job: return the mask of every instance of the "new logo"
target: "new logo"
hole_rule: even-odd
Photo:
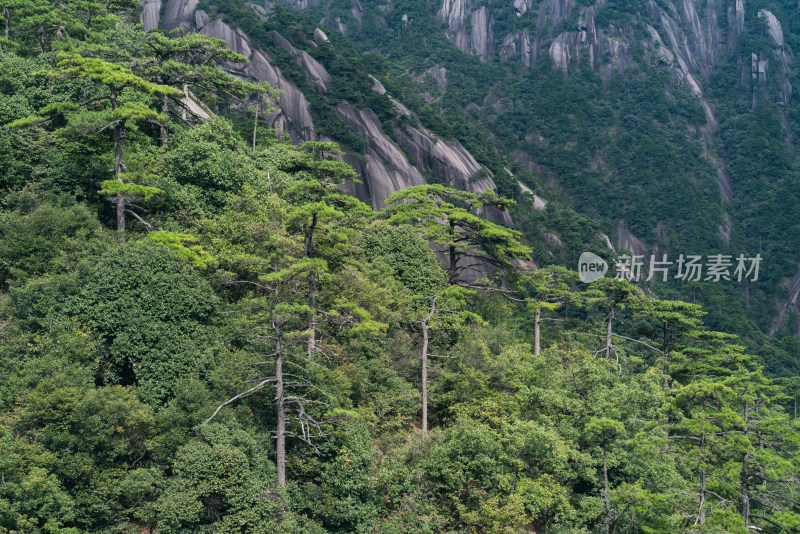
[[[608,264],[604,259],[593,253],[589,252],[583,252],[579,259],[578,272],[580,280],[586,283],[591,283],[603,277],[608,270]]]

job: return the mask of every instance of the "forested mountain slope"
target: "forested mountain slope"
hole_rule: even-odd
[[[763,255],[765,260],[760,282],[742,287],[681,289],[682,294],[704,304],[718,327],[737,332],[748,330],[744,316],[762,333],[791,345],[788,336],[797,337],[797,194],[794,158],[795,116],[791,102],[797,10],[792,5],[735,3],[601,3],[590,5],[565,2],[472,4],[468,2],[443,2],[437,5],[414,2],[354,7],[348,3],[326,2],[304,7],[324,21],[338,19],[354,43],[363,50],[385,54],[391,75],[419,85],[425,99],[453,121],[469,119],[491,132],[501,151],[518,162],[516,175],[523,168],[535,174],[529,185],[546,197],[563,199],[579,212],[604,222],[601,231],[613,237],[617,250],[628,249],[645,256],[713,253]],[[472,61],[442,45],[442,37],[478,59]],[[760,334],[753,331],[752,344],[765,345]],[[544,230],[563,237],[566,228]],[[525,233],[542,236],[541,226]],[[423,48],[415,46],[417,36],[422,36]],[[713,313],[725,306],[728,314]]]
[[[145,3],[141,19],[153,27],[198,31],[225,39],[232,48],[256,56],[248,71],[287,90],[281,108],[269,121],[280,130],[287,129],[295,139],[333,139],[349,147],[345,159],[366,179],[349,191],[379,209],[392,191],[427,179],[477,191],[496,186],[502,194],[521,200],[515,220],[530,241],[544,244],[533,252],[537,263],[574,263],[585,245],[610,260],[627,249],[643,256],[698,254],[762,255],[764,261],[758,282],[692,287],[680,282],[651,288],[665,295],[674,292],[704,305],[715,327],[744,335],[749,346],[772,360],[784,360],[796,348],[800,322],[795,305],[798,295],[797,182],[794,178],[794,123],[791,96],[794,75],[793,26],[797,24],[797,11],[777,5],[670,3],[619,3],[527,2],[475,4],[468,2],[366,4],[348,1],[287,3],[298,15],[294,16],[272,2],[263,6],[235,1],[208,3],[174,1]],[[550,210],[535,212],[548,204],[523,193],[517,180],[552,205]],[[326,32],[336,39],[333,65]],[[368,88],[390,95],[378,99]],[[368,54],[359,59],[352,47]]]
[[[199,8],[197,3],[174,0],[165,3],[161,17],[161,2],[145,3],[141,16],[145,29],[159,28],[169,32],[178,28],[224,40],[228,46],[248,59],[249,63],[240,67],[231,65],[231,72],[268,82],[273,88],[283,91],[276,110],[265,120],[281,137],[285,131],[295,141],[337,140],[352,150],[344,159],[359,172],[363,182],[352,187],[351,192],[380,210],[393,192],[407,187],[426,183],[424,172],[456,187],[476,192],[497,189],[486,168],[479,165],[460,143],[441,140],[411,117],[411,112],[385,93],[385,89],[356,63],[347,61],[337,49],[320,29],[300,42],[319,54],[322,61],[338,69],[331,75],[323,64],[304,50],[298,50],[275,29],[266,30],[263,22],[270,20],[267,12],[253,6],[245,12],[256,21],[256,40],[236,26],[232,26]],[[288,80],[274,63],[282,61],[287,69],[291,69],[296,84]],[[406,154],[411,154],[416,166],[409,163]],[[503,221],[510,226],[511,219],[506,216]],[[391,136],[398,137],[397,147]],[[282,24],[269,24],[278,28]]]
[[[680,71],[675,50],[669,66],[637,51],[642,23],[661,8],[688,40],[683,19],[667,6],[490,5],[447,4],[297,4],[302,13],[274,4],[0,0],[4,34],[0,41],[0,533],[462,533],[791,533],[800,529],[797,346],[787,326],[767,338],[782,293],[767,250],[791,263],[793,222],[759,226],[777,201],[790,204],[791,174],[757,174],[762,186],[745,196],[736,170],[791,163],[791,99],[769,70],[756,98],[726,77],[740,49],[719,52],[706,76],[700,60]],[[610,276],[585,284],[574,269],[578,254],[592,251],[611,260],[627,246],[690,253],[763,251],[765,276],[756,283],[634,283]],[[738,42],[774,53],[768,26],[746,9]],[[762,132],[771,156],[740,153],[736,132]],[[593,45],[569,23],[594,15]],[[717,170],[721,164],[732,181],[733,198],[724,200]],[[787,62],[783,80],[792,81],[789,22],[783,23]],[[726,121],[747,119],[754,129],[726,128]],[[708,107],[685,84],[692,74]],[[553,61],[552,51],[564,50],[569,62]],[[781,22],[792,17],[767,6]],[[698,20],[719,12],[707,5]],[[749,249],[758,231],[764,243]]]

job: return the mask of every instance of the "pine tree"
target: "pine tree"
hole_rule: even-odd
[[[731,405],[735,393],[728,385],[712,378],[702,378],[676,389],[673,394],[670,439],[675,441],[679,448],[671,450],[684,455],[697,476],[696,507],[691,527],[703,532],[707,521],[717,502],[721,500],[717,491],[715,476],[722,464],[722,452],[725,448],[736,425],[737,415]]]
[[[96,42],[83,43],[80,50],[82,54],[125,65],[136,75],[155,84],[173,87],[179,91],[161,95],[161,114],[187,124],[186,115],[196,115],[190,104],[190,90],[214,96],[218,99],[229,98],[236,104],[244,103],[251,95],[257,95],[258,101],[272,102],[277,99],[279,92],[271,89],[268,83],[256,84],[236,77],[219,68],[223,63],[246,64],[248,59],[230,49],[224,41],[196,33],[169,37],[159,30],[146,32],[131,26],[121,26],[100,35]],[[168,122],[163,120],[160,125],[160,145],[166,145],[168,137]]]
[[[223,283],[232,287],[248,287],[247,296],[240,300],[240,310],[247,315],[248,330],[255,332],[253,347],[257,355],[253,368],[264,369],[254,380],[256,384],[223,402],[205,422],[209,422],[226,406],[268,388],[274,388],[276,456],[279,486],[286,486],[287,437],[299,439],[319,453],[316,442],[327,435],[326,426],[334,421],[329,413],[336,407],[324,389],[325,361],[307,357],[309,296],[315,289],[310,273],[326,273],[328,264],[323,258],[307,256],[304,236],[288,233],[284,227],[286,220],[296,220],[303,207],[288,205],[274,197],[269,198],[243,197],[235,203],[236,208],[220,219],[203,223],[204,231],[216,234],[211,246],[228,274]],[[354,331],[370,333],[379,330],[383,325],[372,320],[369,313],[345,299],[334,299],[327,308],[315,310],[331,325],[339,329],[349,325]],[[318,341],[314,346],[329,358],[338,350],[335,339],[324,345]]]
[[[668,381],[674,371],[671,367],[673,349],[683,340],[699,336],[702,329],[701,319],[705,314],[702,310],[700,305],[679,301],[652,299],[646,299],[640,303],[639,315],[644,316],[657,321],[659,327],[657,333],[659,337],[656,342],[660,349],[660,356],[663,362],[663,370],[665,377],[665,389],[668,385]]]
[[[760,367],[751,361],[742,361],[727,380],[735,389],[739,419],[736,433],[738,438],[732,442],[727,450],[728,468],[721,476],[727,483],[727,488],[736,488],[728,493],[737,500],[744,527],[750,531],[770,531],[777,527],[780,531],[790,532],[800,527],[800,500],[793,497],[800,489],[800,462],[797,457],[800,446],[800,430],[792,422],[792,418],[777,405],[784,398],[778,386],[764,376]]]
[[[513,260],[528,259],[532,250],[520,243],[521,233],[480,217],[480,213],[486,206],[506,211],[513,201],[499,197],[491,190],[481,193],[472,193],[438,185],[422,185],[407,188],[396,192],[386,201],[389,206],[385,211],[391,224],[409,224],[421,229],[425,238],[435,245],[441,247],[447,259],[447,268],[451,284],[471,285],[465,276],[468,271],[483,270],[488,266],[500,272],[514,269]]]
[[[612,351],[617,355],[617,362],[619,358],[619,350],[613,345],[613,325],[616,314],[628,305],[637,305],[641,303],[644,297],[642,291],[629,281],[619,278],[601,278],[589,286],[592,293],[588,295],[587,303],[603,307],[607,311],[604,319],[605,327],[605,342],[603,351],[607,360],[611,359]]]
[[[572,303],[583,304],[591,297],[585,292],[581,292],[576,289],[578,278],[577,273],[560,266],[549,266],[522,277],[521,286],[531,292],[536,296],[526,299],[528,308],[534,312],[534,353],[537,357],[541,351],[541,321],[548,319],[542,317],[542,311],[553,311],[564,305]]]
[[[419,321],[422,332],[421,363],[421,398],[422,410],[421,431],[424,436],[428,431],[428,364],[431,328],[449,331],[454,330],[469,322],[482,323],[482,319],[475,313],[468,311],[466,304],[469,296],[474,295],[475,291],[455,285],[451,285],[440,292],[431,296],[415,295],[411,300],[427,304],[419,307]]]
[[[110,29],[125,17],[131,15],[138,4],[137,0],[111,0],[107,1],[93,0],[67,1],[53,0],[0,0],[4,22],[4,47],[12,41],[20,43],[32,38],[41,52],[49,52],[59,43],[72,39],[87,39],[90,34]]]
[[[603,529],[604,534],[609,534],[614,523],[622,514],[613,514],[611,503],[609,477],[609,464],[608,460],[609,450],[615,446],[619,438],[625,434],[624,424],[619,421],[606,417],[595,417],[590,420],[585,429],[590,439],[601,449],[602,459],[601,467],[602,471],[603,488],[602,497],[604,510]]]
[[[299,205],[287,219],[287,228],[289,232],[300,235],[305,240],[305,258],[320,258],[326,263],[346,263],[348,259],[348,241],[356,225],[372,214],[372,209],[355,198],[343,193],[341,188],[344,180],[356,180],[357,174],[353,168],[334,157],[342,154],[335,143],[306,142],[287,160],[282,163],[280,170],[293,173],[300,180],[286,192],[286,197]],[[307,352],[311,360],[316,350],[318,274],[317,270],[312,268],[308,273],[308,307],[308,327],[309,335]]]
[[[84,122],[83,126],[103,130],[111,128],[113,135],[113,152],[114,156],[113,179],[102,181],[100,192],[115,198],[118,240],[121,244],[125,240],[126,214],[130,214],[150,229],[156,229],[127,206],[128,198],[140,196],[148,199],[161,191],[146,184],[153,176],[127,172],[123,159],[123,141],[129,128],[137,123],[148,122],[160,124],[165,118],[151,108],[153,98],[180,93],[176,89],[150,82],[136,75],[127,67],[98,58],[86,57],[74,52],[59,53],[59,60],[55,70],[41,71],[42,75],[61,78],[85,78],[95,83],[98,95],[79,104],[67,102],[49,105],[39,111],[39,115],[10,123],[9,127],[17,127],[50,120],[61,114],[74,114]]]

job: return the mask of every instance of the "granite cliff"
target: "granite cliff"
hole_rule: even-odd
[[[335,110],[347,124],[365,139],[366,148],[363,154],[346,153],[343,158],[359,172],[362,183],[348,185],[349,192],[378,209],[385,207],[385,200],[396,190],[426,183],[425,174],[435,175],[445,183],[467,190],[479,192],[496,188],[490,173],[458,142],[439,139],[422,126],[395,130],[394,139],[384,133],[380,120],[370,108],[360,109],[342,99]],[[225,41],[231,49],[248,59],[248,63],[225,65],[226,70],[242,77],[263,81],[282,91],[276,110],[266,118],[268,125],[276,129],[280,136],[287,132],[294,142],[317,140],[333,140],[318,134],[310,102],[306,95],[283,74],[268,51],[252,47],[250,37],[239,28],[232,27],[217,14],[210,14],[198,7],[198,0],[167,0],[164,4],[159,0],[145,0],[141,17],[145,29],[159,29],[170,31],[181,28],[189,32],[196,32]],[[317,92],[325,93],[332,78],[325,68],[300,46],[295,46],[274,29],[269,33],[274,49],[287,52],[301,69]],[[322,29],[317,28],[312,38],[301,46],[332,46]],[[376,79],[375,90],[391,101],[398,114],[412,114],[390,96]],[[492,218],[509,226],[513,224],[508,213],[489,213]],[[253,17],[269,17],[268,8],[253,5]],[[411,164],[401,147],[414,155],[416,164]],[[295,9],[308,8],[306,1],[292,3]],[[482,40],[485,51],[488,55],[487,42]]]

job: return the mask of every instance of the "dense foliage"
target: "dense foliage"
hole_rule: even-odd
[[[251,150],[232,123],[243,120],[234,98],[208,120],[182,119],[171,78],[134,54],[110,54],[107,43],[136,34],[128,3],[61,2],[0,0],[10,29],[0,63],[0,533],[162,532],[427,533],[795,532],[799,529],[797,378],[771,380],[734,337],[708,328],[700,305],[661,299],[624,280],[602,279],[587,286],[569,269],[519,270],[519,261],[540,244],[478,216],[481,208],[506,209],[513,203],[490,192],[477,195],[432,184],[397,193],[388,209],[378,213],[340,191],[342,182],[355,176],[333,144],[313,142],[295,146],[271,136]],[[219,42],[202,38],[183,42],[168,64],[195,77],[191,91],[264,91],[191,65],[192,52],[219,50]],[[489,262],[488,278],[465,282],[457,269],[462,261]],[[445,249],[449,262],[439,260],[427,241]],[[55,26],[51,14],[69,22]]]

